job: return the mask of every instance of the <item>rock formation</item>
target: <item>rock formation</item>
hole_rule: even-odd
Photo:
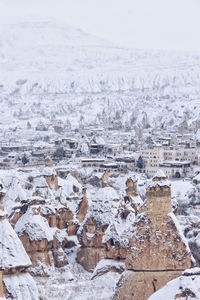
[[[138,194],[137,187],[137,178],[134,177],[133,180],[130,176],[126,181],[126,195],[127,199],[125,199],[126,203],[128,199],[129,203],[130,201],[131,206],[135,209],[136,213],[143,203],[143,202]]]
[[[82,223],[87,213],[88,209],[89,205],[88,207],[88,202],[86,194],[86,188],[83,188],[82,191],[82,196],[83,194],[82,201],[80,203],[78,211],[77,217],[80,223]]]
[[[125,262],[127,270],[123,274],[119,282],[113,299],[118,300],[146,300],[153,293],[159,289],[170,280],[180,275],[183,270],[192,266],[190,251],[186,243],[179,227],[178,221],[172,212],[171,201],[171,191],[170,186],[166,179],[166,176],[161,176],[159,171],[154,177],[147,189],[147,197],[145,206],[137,216],[133,225],[133,232],[129,239],[129,243]]]
[[[192,267],[192,257],[180,229],[176,218],[172,211],[170,184],[162,171],[158,171],[152,180],[148,182],[147,189],[143,188],[146,199],[141,199],[138,192],[136,177],[129,177],[126,181],[126,187],[124,191],[113,180],[112,184],[116,189],[108,185],[108,171],[105,172],[102,178],[102,188],[95,186],[87,197],[86,190],[69,172],[65,178],[59,178],[49,159],[42,173],[34,172],[25,196],[19,197],[10,210],[10,220],[23,245],[31,260],[32,266],[29,270],[33,275],[48,276],[54,267],[60,268],[66,266],[71,259],[69,252],[74,251],[70,248],[78,245],[77,260],[87,271],[93,272],[92,279],[102,276],[109,276],[108,272],[115,272],[116,283],[120,277],[113,296],[113,300],[145,300],[172,279],[180,276],[184,269]],[[0,267],[0,296],[5,294],[5,281],[9,290],[11,283],[7,278],[4,270]],[[4,187],[0,184],[0,207],[3,208],[3,199],[5,195]],[[19,273],[24,272],[28,266],[19,267]],[[7,218],[3,212],[1,218]]]
[[[27,268],[31,266],[31,262],[22,244],[17,235],[8,221],[6,213],[3,208],[3,199],[5,195],[5,189],[1,183],[0,188],[0,239],[0,297],[6,296],[4,297],[11,299],[34,300],[38,300],[38,293],[36,285],[29,273],[27,273]]]
[[[136,196],[138,195],[137,186],[137,178],[133,178],[133,180],[130,176],[126,181],[126,193],[128,197]]]
[[[93,204],[90,208],[86,216],[84,221],[79,229],[78,234],[78,239],[81,245],[81,247],[77,254],[77,260],[86,270],[91,271],[93,270],[102,257],[106,255],[105,245],[103,245],[102,239],[104,235],[107,228],[112,220],[113,215],[117,214],[119,205],[119,198],[116,192],[113,188],[109,187],[103,187],[105,188],[100,188],[94,197],[95,197]]]
[[[106,169],[102,177],[101,182],[102,188],[103,188],[107,186],[108,186],[109,173],[108,169]]]
[[[57,174],[54,168],[53,167],[53,163],[52,161],[49,157],[45,159],[45,168],[43,170],[43,174],[48,185],[51,189],[54,188],[56,190],[58,190],[58,179]]]
[[[32,178],[31,183],[33,187],[31,197],[18,203],[18,206],[13,207],[12,213],[10,217],[11,222],[23,244],[31,260],[33,266],[32,269],[34,274],[37,274],[38,265],[62,267],[69,263],[65,252],[67,248],[70,248],[76,245],[74,237],[80,225],[83,221],[88,209],[88,201],[86,195],[86,189],[82,189],[82,199],[80,191],[81,191],[82,187],[74,177],[69,174],[66,179],[62,179],[56,176],[56,183],[50,180],[51,183],[46,184],[46,173],[51,174],[52,170],[52,165],[51,161],[47,160],[48,163],[40,175],[37,172],[36,177]],[[35,193],[35,183],[37,186],[37,193]],[[54,168],[52,173],[55,173]],[[40,275],[46,275],[41,273],[40,273]],[[35,268],[36,272],[33,270]]]
[[[92,202],[93,204],[90,208],[78,232],[78,237],[81,247],[77,254],[77,261],[88,271],[92,271],[100,265],[103,259],[111,260],[117,264],[117,262],[124,263],[126,269],[122,274],[113,299],[118,300],[146,300],[153,293],[163,286],[170,280],[179,276],[184,269],[192,267],[192,259],[190,251],[182,233],[177,220],[172,210],[170,185],[165,175],[162,171],[158,171],[148,186],[146,192],[146,199],[144,203],[138,195],[137,190],[137,180],[129,178],[126,182],[126,196],[121,201],[112,187],[104,187],[98,190]],[[98,275],[105,271],[105,268],[98,270]],[[118,270],[111,265],[110,270]]]
[[[48,266],[54,265],[57,267],[62,267],[68,263],[66,255],[63,250],[70,245],[73,246],[76,244],[70,238],[68,232],[68,225],[71,225],[74,215],[66,207],[62,206],[56,208],[52,205],[48,203],[44,203],[44,198],[41,204],[41,201],[37,202],[34,197],[33,200],[21,206],[19,215],[21,216],[17,221],[15,225],[15,230],[20,238],[32,262],[33,267],[37,266],[39,262]],[[16,219],[14,214],[13,220]]]

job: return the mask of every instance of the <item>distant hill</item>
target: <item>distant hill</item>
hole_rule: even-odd
[[[66,114],[76,126],[81,115],[85,116],[85,123],[97,122],[104,124],[120,119],[122,125],[152,127],[160,125],[172,127],[182,122],[185,118],[186,113],[191,129],[199,115],[200,75],[200,56],[194,54],[144,50],[123,48],[74,28],[51,20],[32,19],[28,20],[12,20],[0,25],[0,101],[4,104],[1,111],[2,121],[7,122],[8,115],[17,119],[21,115],[21,120],[29,118],[36,118],[47,119],[53,114],[60,118],[65,118]],[[40,101],[40,109],[34,108],[36,101]]]

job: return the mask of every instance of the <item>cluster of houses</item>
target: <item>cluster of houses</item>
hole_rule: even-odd
[[[51,157],[55,164],[64,165],[71,163],[78,165],[83,168],[91,168],[98,172],[106,169],[110,169],[124,173],[132,171],[143,173],[149,177],[153,176],[158,168],[162,169],[168,177],[173,178],[173,177],[180,178],[193,177],[200,172],[200,145],[194,134],[190,132],[182,133],[168,132],[164,130],[155,129],[148,132],[144,132],[142,139],[133,133],[135,132],[118,131],[111,129],[105,129],[99,125],[93,125],[77,130],[68,129],[65,131],[52,134],[48,139],[39,141],[34,139],[34,134],[30,139],[25,142],[15,140],[10,143],[0,142],[0,168],[9,168],[39,166],[43,166],[45,157]]]

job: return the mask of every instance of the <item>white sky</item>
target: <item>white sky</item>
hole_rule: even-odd
[[[121,45],[139,48],[149,48],[175,50],[190,50],[200,52],[200,0],[0,0],[0,21],[8,16],[34,16],[53,17],[85,31],[107,39]]]

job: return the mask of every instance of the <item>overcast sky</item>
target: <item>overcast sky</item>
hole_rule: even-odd
[[[7,18],[7,16],[33,16],[52,17],[75,27],[81,28],[85,31],[107,39],[121,45],[139,48],[147,48],[175,50],[190,50],[200,52],[200,0],[0,0],[0,20]]]

